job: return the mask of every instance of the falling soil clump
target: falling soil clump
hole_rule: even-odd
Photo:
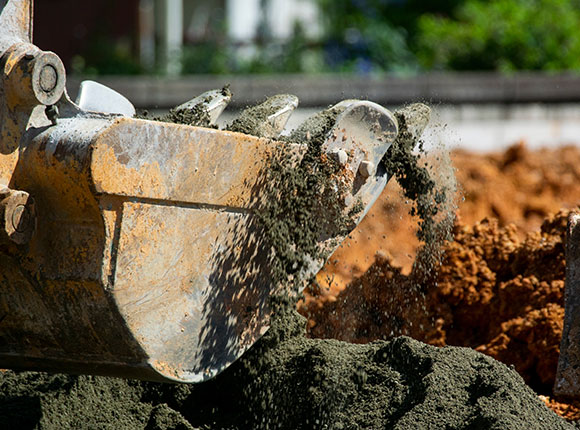
[[[429,108],[421,104],[413,104],[394,112],[399,124],[399,133],[396,140],[383,159],[383,163],[388,171],[394,176],[401,189],[404,196],[412,202],[409,215],[416,218],[419,226],[416,234],[421,246],[413,263],[415,273],[427,278],[439,264],[442,244],[451,239],[450,233],[455,216],[455,197],[456,187],[454,174],[450,166],[444,174],[448,175],[445,181],[437,181],[437,177],[426,166],[421,164],[421,156],[425,153],[423,143],[420,139],[423,130],[429,121]],[[422,294],[424,281],[421,277],[416,276],[414,284],[407,286],[417,294]]]
[[[420,157],[423,152],[423,143],[419,140],[419,136],[410,121],[410,113],[420,116],[417,122],[428,122],[428,114],[419,110],[419,105],[411,105],[395,113],[400,129],[399,135],[383,159],[383,163],[388,171],[394,176],[401,187],[404,196],[414,202],[410,215],[419,217],[419,227],[417,234],[419,240],[430,246],[437,245],[450,237],[445,233],[449,230],[454,214],[446,215],[441,225],[437,223],[437,217],[448,198],[453,198],[449,193],[456,190],[448,190],[444,187],[439,187],[427,168],[420,163]],[[417,153],[413,151],[418,143]]]
[[[162,384],[101,377],[53,375],[43,373],[6,371],[0,374],[0,421],[9,428],[103,428],[152,429],[356,429],[360,428],[429,429],[569,429],[574,427],[550,411],[514,370],[472,349],[452,347],[437,348],[406,337],[386,341],[380,340],[362,345],[334,340],[311,339],[304,336],[306,320],[295,312],[296,299],[292,293],[272,298],[273,316],[270,330],[241,358],[212,380],[196,385]],[[320,186],[336,167],[329,163],[329,172],[313,168],[320,162],[319,139],[331,122],[320,120],[318,129],[300,130],[289,139],[303,138],[310,146],[298,169],[285,163],[274,164],[271,172],[272,200],[257,213],[276,252],[272,264],[273,282],[289,281],[298,289],[304,283],[310,260],[325,257],[324,252],[314,245],[324,229],[316,220],[316,211],[325,209]],[[415,189],[417,201],[426,196],[424,202],[417,202],[417,215],[435,217],[442,200],[438,187],[425,180],[424,188]],[[413,182],[413,175],[423,175],[422,170],[412,168],[404,175],[405,163],[412,163],[414,158],[395,153],[396,147],[390,155],[401,167],[391,166],[398,176]],[[421,227],[421,238],[429,238],[431,226],[425,221]],[[498,258],[504,253],[492,249],[492,255]],[[447,231],[442,227],[433,224],[434,231]],[[392,269],[392,278],[400,276]]]
[[[328,132],[333,125],[336,115],[325,114],[319,128],[305,141],[298,139],[295,134],[286,139],[288,143],[307,143],[307,150],[298,164],[292,159],[292,155],[280,158],[272,158],[266,176],[267,187],[266,196],[256,214],[264,229],[264,233],[275,252],[275,256],[269,263],[272,274],[272,284],[288,284],[289,277],[293,285],[291,291],[301,292],[312,273],[306,273],[312,261],[325,261],[328,257],[327,248],[318,244],[321,238],[335,235],[344,237],[352,227],[352,219],[357,215],[356,211],[345,214],[338,198],[342,191],[340,188],[332,191],[335,184],[332,179],[340,167],[331,160],[326,158],[320,149]],[[332,227],[324,223],[320,219],[328,219],[332,221]],[[247,123],[246,132],[255,130]]]

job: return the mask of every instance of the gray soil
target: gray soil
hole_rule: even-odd
[[[198,104],[190,106],[187,108],[179,108],[179,107],[172,109],[166,114],[160,116],[150,117],[147,111],[142,112],[137,115],[138,118],[147,119],[164,122],[210,128],[214,128],[211,122],[211,119],[206,106],[211,100],[207,98],[205,98]],[[221,93],[225,96],[231,96],[231,92],[228,84],[222,88]]]
[[[6,371],[0,374],[0,427],[10,429],[61,429],[65,428],[120,429],[440,429],[569,429],[574,427],[549,410],[513,369],[470,349],[453,347],[435,348],[406,337],[360,345],[331,340],[305,338],[305,320],[295,312],[295,298],[282,296],[273,298],[274,315],[271,329],[240,359],[213,380],[197,385],[160,384],[101,377],[57,375],[42,373]],[[319,191],[335,167],[319,168],[319,144],[337,114],[330,109],[311,121],[312,127],[299,130],[289,139],[309,143],[309,150],[300,166],[292,167],[276,162],[270,172],[273,196],[285,195],[286,199],[274,199],[258,215],[278,257],[272,262],[275,282],[281,282],[300,271],[309,260],[305,255],[317,256],[316,240],[323,232],[312,213],[326,204]],[[387,165],[402,184],[408,196],[416,202],[415,210],[423,220],[418,234],[425,241],[438,241],[445,235],[447,218],[436,217],[446,194],[419,165],[417,157],[411,154],[414,136],[411,132],[405,140],[400,139],[389,153]],[[349,214],[337,224],[348,224]],[[406,126],[399,116],[404,135]]]
[[[276,116],[282,110],[289,107],[292,102],[298,103],[298,99],[294,95],[282,94],[270,97],[263,102],[255,106],[251,106],[245,109],[227,128],[228,130],[253,135],[259,137],[270,137],[277,136],[282,130],[277,129],[270,120],[271,115]]]
[[[52,429],[73,428],[132,429],[360,429],[575,429],[547,408],[514,370],[484,355],[469,349],[453,347],[435,348],[406,337],[360,345],[331,340],[316,340],[304,338],[302,329],[292,332],[286,325],[282,331],[272,330],[241,359],[214,380],[194,386],[146,383],[98,377],[5,372],[0,385],[0,419],[5,428],[29,428]]]
[[[182,110],[172,109],[166,114],[159,116],[150,117],[147,111],[140,112],[136,117],[142,119],[148,119],[156,121],[166,122],[203,127],[211,127],[211,123],[209,115],[202,105],[196,105],[189,109]]]
[[[439,257],[438,250],[443,241],[451,239],[451,230],[454,219],[454,199],[455,187],[454,181],[444,180],[440,177],[436,177],[428,167],[421,164],[421,157],[424,153],[423,144],[417,131],[416,123],[426,125],[429,120],[428,112],[425,105],[419,104],[412,104],[394,113],[399,125],[399,133],[396,140],[382,161],[387,171],[393,175],[401,187],[406,198],[413,202],[410,213],[419,217],[419,227],[417,231],[417,236],[424,246],[422,259],[426,259],[422,264],[435,266]],[[454,176],[451,170],[445,174]]]

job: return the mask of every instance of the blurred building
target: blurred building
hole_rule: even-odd
[[[300,23],[307,36],[314,37],[319,34],[318,12],[315,0],[126,0],[122,2],[111,0],[93,0],[89,2],[80,2],[73,0],[44,0],[35,2],[35,41],[41,48],[52,50],[59,54],[69,69],[82,68],[82,60],[88,58],[94,62],[103,57],[101,63],[115,63],[131,72],[131,60],[135,67],[146,71],[161,70],[171,75],[180,74],[180,59],[183,46],[198,44],[216,37],[225,38],[240,54],[251,53],[256,43],[265,41],[282,41],[292,36],[296,23]]]
[[[299,21],[309,37],[317,37],[320,31],[316,2],[311,0],[225,0],[225,8],[228,34],[233,41],[244,44],[250,44],[257,38],[261,36],[260,31],[266,31],[267,35],[275,40],[283,40],[292,36],[295,23]]]

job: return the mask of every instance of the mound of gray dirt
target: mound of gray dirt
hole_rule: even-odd
[[[303,336],[303,320],[294,315],[280,319],[275,327],[240,360],[213,380],[199,385],[158,384],[101,377],[54,375],[42,373],[5,371],[0,377],[0,421],[6,429],[61,429],[65,428],[118,429],[326,429],[568,429],[575,428],[546,407],[515,371],[489,357],[467,348],[450,347],[438,348],[404,337],[362,345],[330,340],[309,339]]]

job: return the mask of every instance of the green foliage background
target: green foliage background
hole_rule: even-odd
[[[333,73],[377,74],[384,73],[412,74],[432,70],[495,70],[505,72],[519,70],[580,71],[580,0],[310,0],[318,4],[322,21],[322,36],[314,40],[308,38],[303,28],[296,23],[292,39],[285,41],[274,41],[265,27],[256,40],[250,55],[240,55],[242,50],[227,39],[226,22],[216,19],[210,40],[185,46],[182,55],[183,73],[230,74],[259,73]],[[125,44],[103,43],[102,37],[96,39],[87,55],[82,56],[73,67],[78,73],[142,73],[151,71],[143,70]],[[269,0],[261,0],[264,6]]]
[[[467,0],[458,7],[450,17],[442,17],[429,14],[421,16],[418,21],[416,40],[416,52],[421,65],[427,69],[454,69],[458,70],[491,69],[506,71],[519,70],[580,70],[580,2],[576,0]]]
[[[381,71],[406,70],[489,70],[511,71],[516,70],[580,70],[580,0],[450,0],[434,1],[412,0],[318,0],[325,17],[325,27],[328,40],[343,41],[346,47],[349,32],[358,31],[365,42],[358,50],[350,51],[350,58],[343,64],[354,64],[362,58],[367,59],[372,65],[371,69]]]

